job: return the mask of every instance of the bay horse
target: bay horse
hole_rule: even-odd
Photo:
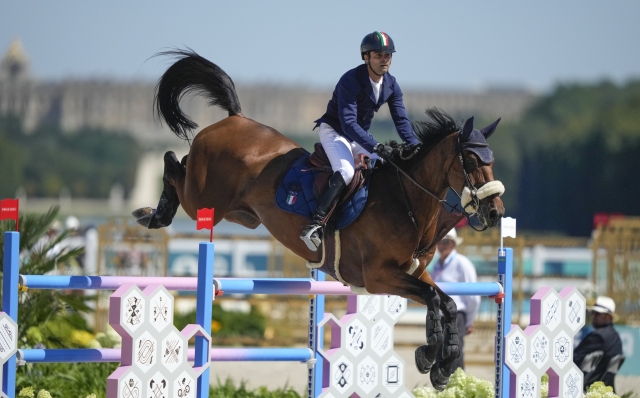
[[[426,111],[432,121],[415,123],[413,128],[423,144],[417,154],[408,160],[398,157],[376,168],[371,176],[368,201],[360,216],[351,224],[340,231],[341,241],[340,274],[348,284],[366,289],[367,293],[398,295],[428,306],[426,344],[416,349],[415,358],[417,369],[423,373],[429,372],[432,385],[439,390],[444,389],[452,372],[451,363],[459,355],[456,321],[456,306],[453,300],[438,288],[426,270],[435,253],[435,245],[462,216],[445,226],[438,222],[444,212],[442,204],[449,188],[465,192],[468,204],[462,214],[470,217],[474,211],[485,228],[496,226],[504,211],[500,195],[504,189],[478,194],[483,188],[502,184],[494,180],[492,171],[493,157],[479,156],[478,148],[489,151],[485,140],[495,129],[497,122],[481,130],[473,129],[473,117],[462,128],[447,114],[436,109]],[[164,188],[157,208],[141,208],[132,213],[139,223],[149,229],[169,226],[179,206],[194,220],[199,208],[215,208],[214,225],[223,219],[253,229],[263,224],[274,237],[293,252],[310,262],[320,262],[321,251],[312,252],[298,236],[309,219],[280,209],[275,204],[276,192],[290,165],[307,152],[293,141],[272,128],[243,116],[232,79],[220,68],[191,50],[177,50],[157,54],[177,57],[177,61],[166,70],[157,84],[154,105],[157,113],[178,137],[188,140],[197,125],[180,110],[179,101],[188,93],[204,95],[212,106],[218,106],[228,111],[228,117],[203,129],[193,138],[188,155],[179,161],[172,151],[165,153]],[[334,276],[333,269],[322,269]]]

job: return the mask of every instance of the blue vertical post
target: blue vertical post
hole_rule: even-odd
[[[318,352],[318,348],[323,348],[324,344],[324,335],[323,330],[318,330],[317,325],[324,319],[325,305],[325,295],[315,295],[310,300],[309,340],[309,348],[313,351],[316,361],[312,368],[308,369],[308,398],[316,398],[322,393],[323,375],[323,359]],[[323,272],[316,269],[311,269],[311,278],[320,281],[326,281],[326,276]]]
[[[196,323],[203,327],[206,332],[211,336],[212,305],[213,299],[214,244],[207,242],[201,242],[199,248],[197,294]],[[194,364],[196,367],[205,365],[209,356],[208,349],[208,345],[204,337],[200,336],[196,336],[195,341],[195,357]],[[197,384],[197,398],[206,398],[209,394],[210,370],[208,369],[199,376]]]
[[[496,398],[508,398],[510,390],[510,370],[505,364],[505,337],[510,331],[511,326],[512,302],[512,286],[513,264],[513,248],[505,248],[498,251],[498,277],[499,281],[502,285],[505,296],[502,304],[498,304],[498,316],[496,330],[496,373],[495,394]]]
[[[18,321],[18,287],[19,265],[19,241],[20,237],[19,232],[5,232],[4,237],[3,281],[2,302],[2,311],[9,315],[17,324]],[[4,393],[10,398],[15,398],[16,366],[16,356],[15,354],[3,365],[2,376],[2,388]]]

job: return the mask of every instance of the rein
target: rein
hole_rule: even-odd
[[[450,213],[456,211],[469,220],[478,214],[466,211],[466,207],[470,205],[477,209],[480,201],[476,194],[477,190],[465,168],[462,152],[462,145],[460,141],[461,134],[458,133],[456,144],[456,155],[460,161],[463,174],[465,178],[465,186],[471,193],[470,202],[464,206],[462,210],[459,209],[457,204],[453,205],[447,202],[446,198],[442,199],[432,192],[423,186],[391,160],[387,160],[390,164],[396,168],[396,171],[405,203],[408,209],[408,214],[416,231],[420,232],[401,178],[400,173],[421,190],[437,200]],[[417,249],[414,253],[414,258],[417,258],[425,254],[430,246],[426,246],[421,249]],[[483,231],[489,227],[483,224],[483,228],[478,229],[470,221],[469,224],[475,231]],[[449,186],[447,188],[452,190],[460,199],[462,195],[453,188]],[[447,175],[453,163],[453,160],[447,172]]]

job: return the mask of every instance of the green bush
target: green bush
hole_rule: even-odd
[[[301,398],[302,395],[286,386],[284,388],[270,391],[265,387],[260,387],[254,390],[248,390],[244,380],[240,382],[240,386],[237,387],[231,379],[227,379],[225,382],[217,381],[217,385],[210,387],[209,394],[209,398]]]
[[[118,367],[120,363],[53,363],[51,364],[29,364],[17,368],[16,382],[17,392],[32,386],[37,391],[43,389],[49,392],[53,398],[84,398],[93,393],[96,398],[106,398],[106,381],[108,377]]]
[[[38,364],[19,368],[17,384],[18,397],[35,398],[106,398],[106,379],[120,364],[93,363],[87,364]],[[260,387],[254,390],[248,389],[245,381],[241,381],[238,387],[230,378],[223,382],[218,380],[216,385],[209,387],[209,398],[303,398],[301,394],[286,386],[280,389],[270,391],[265,387]]]
[[[83,296],[68,294],[61,290],[39,289],[34,290],[30,289],[20,293],[19,297],[20,303],[18,315],[18,339],[20,347],[31,346],[34,342],[28,343],[27,333],[31,331],[33,338],[40,339],[39,343],[47,347],[65,347],[64,337],[66,332],[69,336],[73,329],[90,331],[80,314],[92,311],[86,304],[87,298]],[[84,248],[70,249],[58,249],[60,243],[68,237],[70,231],[66,230],[55,233],[50,229],[57,216],[59,208],[55,205],[46,214],[37,214],[23,213],[19,215],[20,237],[20,256],[19,273],[27,275],[43,275],[59,269],[72,262],[83,253]],[[4,232],[13,230],[15,226],[14,221],[6,220],[0,223],[0,265],[4,260]]]
[[[492,383],[467,374],[459,367],[451,377],[449,382],[444,390],[439,392],[430,387],[422,387],[416,388],[413,392],[416,398],[491,398],[495,396],[495,392]],[[585,398],[621,398],[613,393],[613,389],[604,385],[602,382],[596,382],[588,388]],[[541,398],[548,398],[548,374],[543,374],[541,381]],[[625,397],[631,398],[633,394],[628,397],[625,393]]]
[[[226,311],[217,303],[212,303],[212,336],[227,337],[239,336],[259,338],[263,337],[266,326],[266,318],[256,307],[252,306],[249,313]],[[187,324],[196,324],[196,312],[194,311],[188,313],[174,314],[174,324],[178,330],[182,330]]]

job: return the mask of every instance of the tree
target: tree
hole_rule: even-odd
[[[629,215],[640,215],[637,198],[640,194],[640,185],[636,184],[635,174],[640,166],[640,81],[633,81],[621,86],[606,82],[593,85],[561,85],[551,94],[543,97],[529,110],[518,124],[512,127],[512,133],[518,144],[514,149],[520,159],[515,184],[507,185],[507,190],[515,188],[517,199],[508,210],[510,216],[518,218],[520,228],[542,231],[556,231],[574,235],[589,235],[591,231],[593,214],[597,212],[617,212]]]

